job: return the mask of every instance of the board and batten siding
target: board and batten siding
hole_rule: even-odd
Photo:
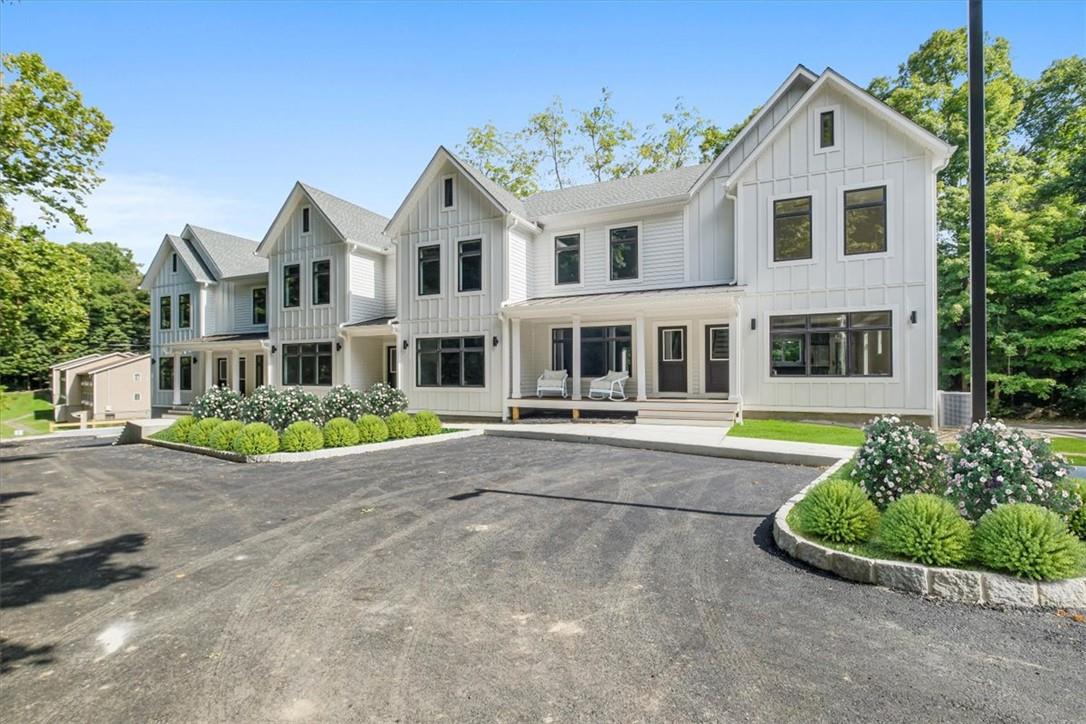
[[[756,321],[756,331],[742,325],[742,385],[744,405],[747,409],[871,413],[891,410],[911,414],[932,414],[935,397],[935,181],[932,157],[926,150],[878,116],[828,86],[806,104],[737,181],[739,240],[739,284],[745,285],[742,319]],[[893,375],[887,378],[782,378],[769,375],[769,317],[776,314],[886,310],[893,312]],[[843,189],[883,184],[887,186],[888,252],[845,258],[843,251]],[[776,264],[772,258],[772,200],[805,194],[812,197],[812,260]],[[817,112],[828,107],[837,107],[838,151],[818,152],[814,147]],[[910,323],[909,316],[915,310],[918,322]]]
[[[501,344],[505,344],[498,315],[502,300],[506,298],[504,247],[506,235],[503,213],[475,188],[472,182],[448,164],[416,199],[398,236],[398,313],[401,339],[408,342],[408,349],[400,348],[400,385],[407,395],[412,410],[427,409],[443,414],[500,416],[502,412]],[[486,353],[485,388],[417,387],[415,352],[418,337],[484,336]],[[477,238],[482,240],[483,288],[480,292],[458,292],[457,241]],[[418,247],[437,244],[441,251],[441,293],[433,296],[419,296],[417,273]],[[455,180],[455,209],[441,210],[442,178],[451,174]],[[494,337],[500,339],[498,348],[491,343]]]
[[[151,295],[151,325],[150,344],[153,358],[157,363],[151,367],[150,387],[152,394],[152,403],[156,406],[168,406],[173,403],[173,390],[158,390],[158,365],[157,361],[172,354],[164,345],[190,340],[199,336],[200,323],[199,284],[182,261],[178,258],[178,272],[172,272],[168,257],[166,263],[162,264],[152,286]],[[179,295],[190,294],[191,324],[188,328],[181,329],[177,328]],[[171,328],[167,330],[160,329],[160,298],[165,296],[171,297]],[[183,401],[187,402],[191,392],[183,394]]]

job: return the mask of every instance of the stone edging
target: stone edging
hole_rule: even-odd
[[[774,516],[773,537],[778,547],[791,556],[816,568],[832,572],[845,579],[958,602],[1016,607],[1051,607],[1086,608],[1086,577],[1047,582],[1035,582],[993,572],[934,567],[913,563],[868,558],[829,548],[797,535],[786,522],[788,514],[813,486],[834,474],[848,459],[841,459],[779,508]]]
[[[481,430],[462,430],[435,435],[393,440],[383,442],[302,452],[281,452],[264,455],[248,456],[229,451],[220,451],[207,448],[146,437],[141,441],[156,446],[199,454],[232,462],[245,463],[292,463],[362,454],[455,440],[480,436],[485,432]]]

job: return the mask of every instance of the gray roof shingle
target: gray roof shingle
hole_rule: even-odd
[[[510,212],[527,219],[528,215],[524,202],[511,192],[489,178],[479,169],[445,147],[445,151],[471,175],[473,179]]]
[[[531,219],[557,214],[593,210],[614,206],[649,202],[686,194],[709,164],[701,164],[681,168],[602,182],[570,187],[558,190],[540,192],[526,198],[524,204]]]
[[[383,232],[389,220],[383,216],[302,182],[298,182],[323,214],[342,236],[349,240],[369,245],[381,249],[388,249],[393,243]]]
[[[197,282],[215,282],[214,275],[189,241],[178,236],[168,234],[167,237],[183,262]]]
[[[217,267],[222,279],[268,273],[268,262],[266,258],[255,256],[255,250],[259,243],[253,240],[197,226],[189,225],[190,229],[211,258],[210,261]]]

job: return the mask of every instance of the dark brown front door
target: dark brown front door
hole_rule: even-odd
[[[660,327],[658,333],[658,392],[687,393],[687,383],[687,328],[682,325],[672,327]]]
[[[397,376],[397,350],[395,346],[386,346],[386,383],[391,387],[396,388],[398,383]]]
[[[712,325],[706,327],[705,352],[705,362],[706,376],[705,391],[709,393],[729,393],[729,368],[730,360],[729,337],[729,325]]]

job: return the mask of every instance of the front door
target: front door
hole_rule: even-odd
[[[216,358],[216,386],[228,386],[228,359],[224,357]]]
[[[386,382],[390,387],[397,388],[397,351],[395,346],[386,346]]]
[[[659,328],[658,337],[658,381],[657,388],[658,392],[687,393],[687,383],[687,364],[686,360],[687,346],[687,328],[683,326]]]
[[[706,327],[705,352],[705,363],[706,375],[705,392],[710,393],[729,393],[729,366],[730,360],[729,337],[729,325],[711,325]]]

